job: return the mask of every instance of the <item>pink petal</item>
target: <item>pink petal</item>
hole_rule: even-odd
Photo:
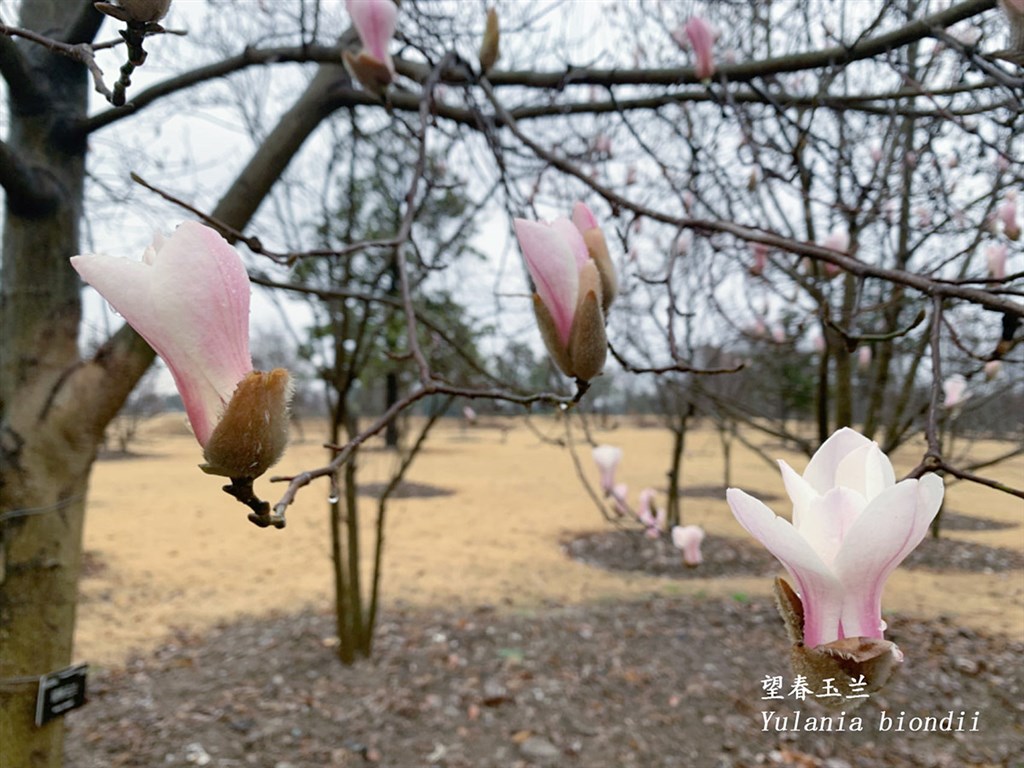
[[[675,526],[672,530],[672,541],[674,546],[682,551],[684,563],[688,565],[698,565],[703,562],[700,546],[705,537],[705,533],[699,526],[693,525]]]
[[[944,407],[948,409],[954,408],[960,405],[968,399],[966,378],[959,374],[950,375],[943,383],[944,397]]]
[[[391,59],[388,53],[388,48],[395,31],[398,7],[390,0],[347,0],[346,6],[364,48],[379,61],[385,63],[391,68]]]
[[[843,601],[840,583],[813,549],[789,522],[779,517],[760,501],[738,489],[730,488],[727,492],[727,500],[738,522],[767,548],[784,566],[794,580],[803,605],[805,617],[804,637],[806,645],[813,647],[839,638],[839,623]]]
[[[564,217],[559,217],[549,224],[551,228],[562,236],[570,248],[574,256],[577,269],[581,268],[590,261],[588,249],[580,231],[573,222]]]
[[[944,490],[942,480],[930,473],[919,480],[904,480],[887,490],[870,502],[847,533],[832,567],[844,589],[842,616],[843,637],[882,637],[881,620],[881,597],[886,578],[922,540],[940,507]]]
[[[541,300],[551,314],[561,341],[567,345],[579,295],[579,277],[576,258],[569,244],[561,234],[552,227],[542,223],[517,218],[514,223],[516,235],[525,258],[527,266]]]
[[[713,53],[714,33],[710,26],[701,17],[692,17],[685,25],[684,30],[695,55],[695,72],[698,79],[705,79],[711,77],[715,71],[715,65]]]
[[[72,256],[72,267],[113,306],[168,364],[198,441],[204,447],[238,382],[252,369],[248,339],[250,285],[239,255],[215,231],[195,222],[184,222],[166,242],[156,242],[148,263],[97,255]]]
[[[581,233],[600,227],[591,210],[583,202],[576,202],[573,208],[572,221]]]
[[[858,448],[872,443],[866,437],[849,428],[842,428],[831,435],[819,448],[811,459],[803,474],[803,478],[820,494],[824,494],[836,484],[836,478],[839,465],[846,456]]]

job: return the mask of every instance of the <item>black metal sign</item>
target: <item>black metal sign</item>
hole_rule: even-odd
[[[36,726],[42,726],[51,720],[85,704],[86,700],[86,688],[87,664],[80,664],[43,675],[39,681],[35,720]]]

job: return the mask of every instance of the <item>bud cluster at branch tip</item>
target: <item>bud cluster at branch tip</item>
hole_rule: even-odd
[[[554,361],[562,372],[584,383],[602,373],[607,353],[605,315],[617,293],[618,283],[604,236],[593,214],[585,204],[578,202],[574,207],[572,221],[562,216],[550,223],[516,219],[514,223],[516,234],[535,288],[534,310],[543,339]]]

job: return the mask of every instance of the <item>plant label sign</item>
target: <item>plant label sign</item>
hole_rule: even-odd
[[[80,664],[40,676],[35,717],[35,725],[40,726],[86,703],[86,688],[87,664]]]

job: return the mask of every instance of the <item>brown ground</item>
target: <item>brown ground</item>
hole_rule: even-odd
[[[640,765],[1007,765],[1024,752],[1024,672],[1024,573],[1012,558],[1024,556],[1024,505],[1008,496],[962,483],[948,487],[948,508],[959,517],[1009,525],[976,530],[953,517],[947,536],[977,546],[944,550],[919,567],[901,569],[889,580],[884,603],[892,633],[909,657],[900,676],[864,713],[872,728],[880,708],[925,715],[951,708],[982,711],[987,736],[938,734],[929,738],[870,739],[871,734],[801,734],[794,740],[761,732],[759,678],[785,672],[785,640],[766,599],[771,580],[757,568],[738,576],[710,564],[713,553],[745,549],[748,543],[721,496],[697,493],[685,498],[684,516],[707,529],[709,568],[684,574],[640,568],[627,572],[573,560],[564,551],[575,539],[609,529],[577,479],[570,456],[518,423],[510,431],[443,425],[411,472],[409,481],[451,494],[398,499],[390,511],[379,661],[344,671],[331,657],[330,572],[325,483],[302,490],[283,531],[256,529],[214,479],[198,472],[199,449],[173,416],[149,428],[135,458],[98,462],[93,478],[86,533],[87,575],[83,582],[75,656],[105,670],[95,676],[90,706],[70,715],[69,765],[254,765],[272,768],[363,764],[366,758],[391,766],[557,764],[597,766]],[[620,475],[634,494],[645,485],[662,486],[669,439],[666,432],[622,426],[595,436],[625,448]],[[698,432],[688,442],[684,484],[711,487],[721,482],[721,459],[714,433]],[[782,495],[779,473],[738,448],[732,482],[754,493]],[[289,473],[321,464],[325,453],[312,441],[292,448],[277,471]],[[381,480],[392,459],[380,450],[360,457],[367,481]],[[1009,551],[978,570],[937,571],[946,558],[977,564],[993,548]],[[1024,485],[1024,458],[989,471],[1008,482]],[[973,449],[976,458],[994,455],[1005,447],[986,443]],[[590,479],[595,475],[587,450],[580,458]],[[266,497],[279,490],[262,481],[256,488]],[[561,435],[555,424],[539,422],[545,434]],[[802,468],[803,458],[778,454]],[[896,464],[911,466],[909,451]]]

